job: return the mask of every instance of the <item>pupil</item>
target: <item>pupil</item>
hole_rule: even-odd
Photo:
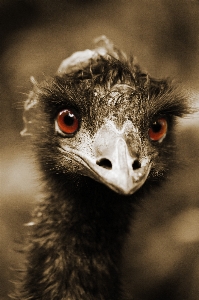
[[[161,130],[162,126],[160,123],[156,122],[152,125],[152,128],[153,132],[157,133],[158,132]]]
[[[74,122],[74,115],[73,114],[71,115],[69,114],[65,116],[64,119],[64,123],[68,126],[72,126]]]

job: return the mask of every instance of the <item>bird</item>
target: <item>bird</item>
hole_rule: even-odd
[[[75,52],[69,57],[63,60],[54,77],[46,77],[40,84],[32,76],[33,89],[25,102],[23,119],[25,126],[21,136],[28,136],[41,174],[42,194],[34,211],[26,253],[25,269],[17,285],[14,299],[19,300],[50,300],[115,300],[128,299],[122,286],[121,275],[122,251],[135,211],[133,207],[141,201],[147,201],[147,196],[151,189],[161,186],[173,167],[175,159],[175,126],[177,119],[189,113],[187,98],[181,90],[169,79],[154,79],[147,72],[143,72],[133,57],[129,57],[115,46],[107,37],[101,36],[95,40],[95,48]]]

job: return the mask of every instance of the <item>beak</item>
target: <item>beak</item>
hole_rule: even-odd
[[[130,154],[128,148],[126,141],[122,137],[118,137],[112,141],[109,135],[105,142],[104,136],[103,138],[104,144],[104,148],[101,143],[100,147],[102,150],[98,156],[95,165],[90,166],[95,172],[98,176],[98,181],[100,181],[116,192],[122,194],[127,195],[131,195],[143,185],[149,173],[150,169],[150,164],[148,160],[144,159],[140,162],[135,154]],[[98,140],[98,143],[100,144],[100,140]]]
[[[151,164],[149,159],[145,157],[143,158],[139,158],[138,149],[140,143],[132,131],[130,133],[131,138],[126,141],[125,137],[128,131],[125,127],[119,132],[113,124],[103,125],[99,130],[92,145],[92,155],[76,149],[65,146],[62,149],[72,156],[70,157],[82,165],[81,173],[94,179],[104,184],[119,194],[130,195],[136,191],[145,183],[151,168]]]

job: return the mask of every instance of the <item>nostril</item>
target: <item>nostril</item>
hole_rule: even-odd
[[[105,158],[104,158],[100,159],[100,160],[96,162],[96,164],[106,169],[112,169],[112,165],[111,161]]]
[[[140,164],[139,160],[135,160],[132,165],[133,170],[135,170],[141,168],[141,162]]]

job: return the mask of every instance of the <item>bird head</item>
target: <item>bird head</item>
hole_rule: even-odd
[[[95,180],[100,182],[116,192],[125,195],[131,195],[141,187],[149,177],[156,179],[163,176],[168,167],[168,157],[170,158],[173,151],[173,127],[176,116],[181,116],[187,112],[184,96],[176,90],[168,80],[156,80],[141,71],[138,65],[134,64],[132,59],[127,59],[126,55],[115,47],[105,36],[97,41],[95,49],[76,52],[62,62],[55,77],[47,79],[39,84],[33,79],[34,88],[25,104],[24,116],[25,128],[21,134],[26,135],[31,135],[34,144],[38,150],[40,159],[46,170],[58,174],[75,173],[90,177]]]

